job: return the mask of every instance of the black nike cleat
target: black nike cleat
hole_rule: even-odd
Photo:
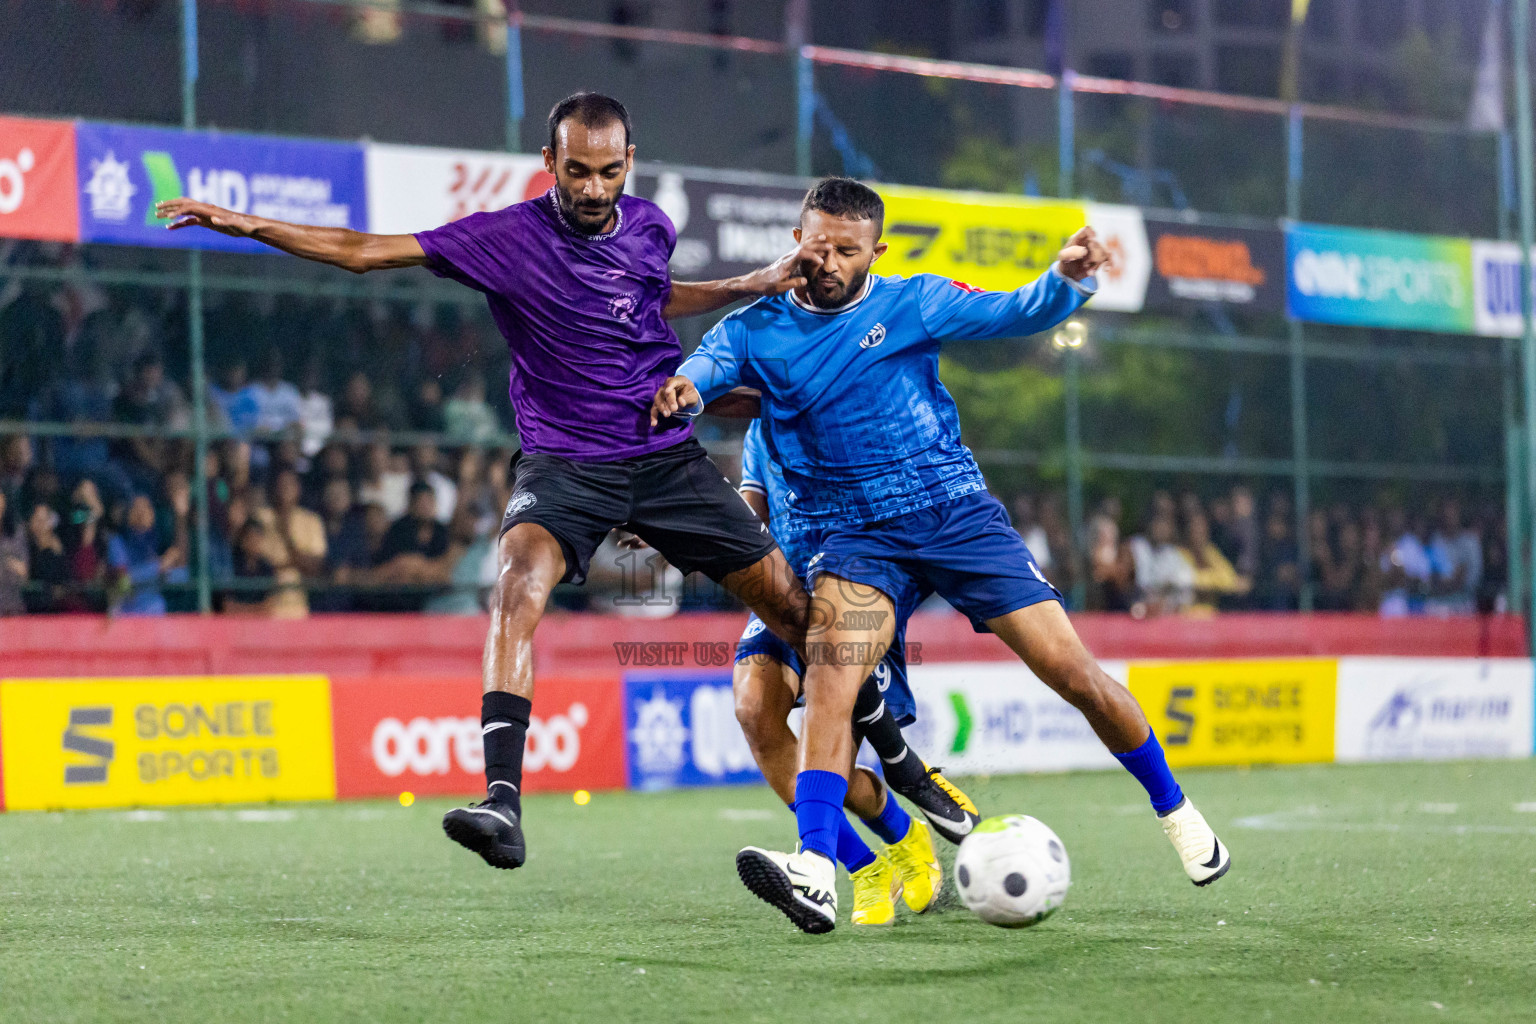
[[[510,805],[488,799],[477,804],[451,810],[443,817],[443,828],[449,838],[480,855],[491,866],[504,869],[513,869],[522,866],[526,858],[525,842],[517,812]]]
[[[905,788],[899,788],[892,784],[891,788],[916,806],[937,832],[952,844],[959,844],[981,820],[976,806],[967,795],[942,775],[942,769],[929,767],[919,781]]]

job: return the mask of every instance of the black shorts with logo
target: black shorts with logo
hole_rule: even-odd
[[[654,453],[611,462],[579,462],[555,455],[517,452],[512,461],[514,492],[503,517],[502,534],[518,523],[537,523],[558,540],[567,564],[562,582],[584,583],[592,554],[612,529],[620,527],[639,536],[684,574],[699,570],[717,582],[728,574],[749,567],[776,548],[772,535],[711,461],[702,445],[691,438]]]

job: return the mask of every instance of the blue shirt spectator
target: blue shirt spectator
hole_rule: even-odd
[[[187,583],[189,576],[182,553],[175,546],[160,552],[155,529],[155,508],[147,496],[140,494],[133,496],[124,530],[112,536],[108,543],[108,564],[115,573],[126,582],[128,589],[117,609],[123,615],[165,615],[167,610],[166,600],[160,589],[161,583]]]

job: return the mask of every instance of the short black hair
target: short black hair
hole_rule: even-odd
[[[632,129],[630,117],[624,105],[615,98],[597,92],[581,91],[566,97],[553,107],[548,118],[549,147],[552,152],[557,150],[557,136],[559,125],[567,119],[574,119],[579,123],[588,127],[597,127],[614,122],[621,123],[624,129],[626,150],[630,143]]]
[[[853,178],[838,176],[824,178],[818,182],[807,192],[802,205],[802,214],[814,210],[838,217],[855,220],[869,219],[883,224],[884,207],[882,199],[873,189]]]

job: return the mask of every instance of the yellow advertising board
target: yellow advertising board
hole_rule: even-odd
[[[5,805],[9,810],[173,805],[335,798],[330,685],[324,676],[225,676],[221,677],[0,680],[0,737]]]
[[[933,273],[986,289],[1011,290],[1028,283],[1049,268],[1068,237],[1087,222],[1085,204],[976,193],[965,193],[882,185],[879,190],[885,204],[884,238],[890,248],[877,265],[879,273],[909,276],[919,273]]]
[[[1129,668],[1129,688],[1142,705],[1173,766],[1324,762],[1333,761],[1338,662],[1330,659],[1299,660],[1245,660],[1172,663],[1132,663]]]

